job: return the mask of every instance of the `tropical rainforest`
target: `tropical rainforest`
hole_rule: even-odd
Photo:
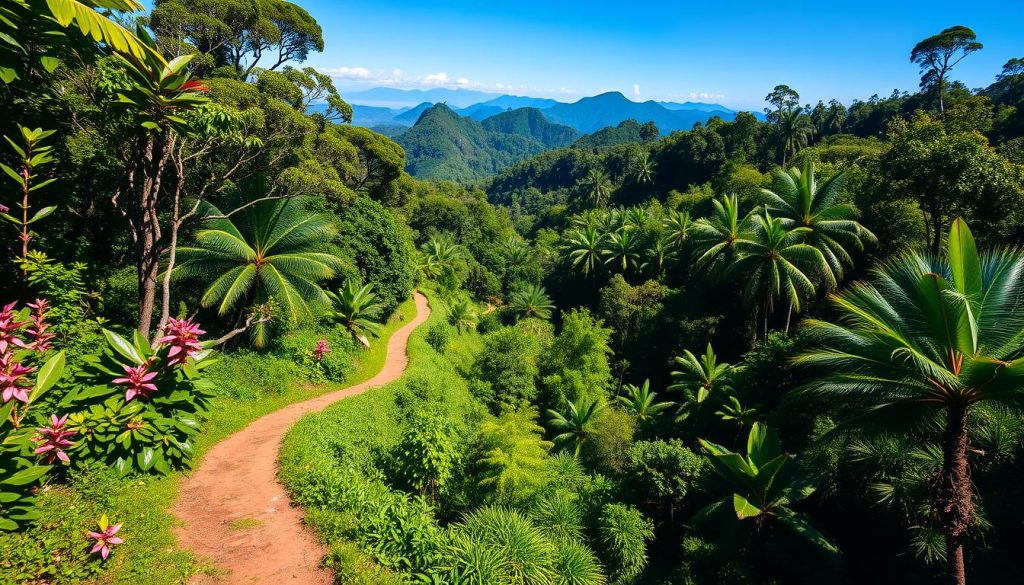
[[[1004,583],[1020,579],[1016,554],[1024,540],[1024,184],[1024,59],[1011,59],[987,88],[971,89],[958,82],[954,65],[984,47],[974,30],[954,25],[906,49],[922,72],[919,90],[855,101],[803,104],[797,90],[781,83],[768,91],[764,116],[743,113],[666,131],[640,119],[582,132],[533,108],[515,109],[478,121],[434,105],[395,140],[351,122],[357,113],[325,74],[302,63],[324,47],[322,28],[302,6],[281,0],[157,0],[148,13],[134,0],[6,0],[0,7],[0,234],[0,583],[180,583],[217,570],[179,543],[181,522],[171,511],[183,483],[212,447],[258,418],[292,403],[367,380],[385,363],[389,336],[414,315],[413,290],[426,294],[432,313],[408,341],[408,367],[401,379],[305,416],[284,436],[276,476],[326,552],[317,562],[339,583],[608,584],[817,583]],[[243,517],[229,527],[239,533],[260,528]]]

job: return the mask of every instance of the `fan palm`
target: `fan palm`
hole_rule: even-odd
[[[435,276],[451,272],[455,270],[459,261],[464,257],[461,249],[458,245],[446,238],[438,237],[433,237],[424,244],[423,251],[427,264],[432,266],[432,273]]]
[[[670,234],[663,234],[654,239],[650,247],[646,249],[646,256],[650,259],[640,267],[653,266],[657,275],[660,275],[664,270],[665,263],[675,254],[675,241]]]
[[[448,316],[450,324],[456,327],[458,331],[471,331],[476,327],[478,316],[476,311],[471,301],[467,299],[463,298],[454,302],[450,307]]]
[[[644,151],[635,162],[634,167],[634,180],[641,185],[652,185],[656,174],[656,170],[657,164],[651,160],[649,152]]]
[[[740,217],[738,197],[732,194],[713,201],[714,210],[709,217],[699,219],[691,225],[689,232],[695,244],[694,263],[698,269],[702,269],[713,275],[720,275],[725,267],[729,266],[735,258],[736,241],[748,238],[752,233],[750,216]]]
[[[205,307],[217,306],[218,314],[225,314],[238,305],[248,306],[273,302],[282,308],[291,322],[312,316],[314,307],[327,305],[330,301],[318,282],[333,277],[343,262],[334,255],[317,251],[323,243],[335,237],[337,230],[329,218],[307,212],[298,200],[288,199],[261,203],[248,207],[228,218],[211,206],[213,218],[209,227],[198,232],[194,246],[178,248],[179,261],[174,272],[180,277],[193,277],[210,281],[199,302]]]
[[[626,209],[622,212],[622,228],[627,229],[643,229],[647,224],[649,220],[649,213],[644,207],[637,206]]]
[[[625,395],[618,396],[618,401],[628,410],[637,416],[639,420],[646,421],[656,416],[663,411],[674,405],[674,402],[655,402],[657,396],[657,392],[651,392],[649,386],[649,380],[645,380],[640,387],[630,384],[624,385]]]
[[[703,403],[710,397],[714,397],[729,391],[736,367],[724,362],[720,364],[710,342],[704,354],[698,358],[688,350],[684,350],[684,356],[674,358],[679,370],[671,372],[673,383],[667,388],[671,391],[680,391],[684,393],[684,397],[677,420],[685,420],[697,406]]]
[[[592,204],[592,208],[599,208],[603,207],[608,203],[613,187],[606,172],[600,169],[591,169],[583,181],[583,187]]]
[[[663,231],[669,236],[676,247],[681,247],[687,240],[689,236],[691,225],[691,219],[689,213],[685,211],[673,210],[668,213],[662,222]]]
[[[811,229],[801,226],[788,231],[779,219],[772,217],[767,210],[754,217],[755,229],[751,237],[738,240],[735,245],[738,256],[730,270],[744,279],[743,298],[745,305],[758,307],[763,323],[763,336],[767,338],[768,320],[780,300],[787,304],[786,330],[788,330],[792,312],[800,312],[801,300],[811,297],[816,289],[811,277],[820,276],[830,288],[835,285],[825,259],[820,250],[802,242]]]
[[[793,167],[787,171],[780,170],[775,173],[772,189],[761,189],[767,200],[766,205],[774,217],[781,219],[785,228],[804,227],[809,229],[805,237],[805,242],[820,250],[824,256],[835,282],[843,278],[844,270],[853,266],[850,250],[863,251],[865,242],[875,243],[877,239],[873,233],[858,222],[859,212],[855,206],[836,202],[846,178],[845,170],[820,184],[816,181],[814,165],[809,159],[802,168]]]
[[[568,252],[573,268],[583,269],[584,275],[591,275],[597,266],[601,265],[601,257],[604,247],[605,235],[599,231],[597,227],[590,225],[569,231],[564,248]]]
[[[532,284],[528,284],[512,295],[509,303],[512,310],[521,318],[533,317],[541,319],[549,319],[555,306],[543,286]]]
[[[821,368],[821,376],[808,390],[854,401],[870,408],[854,422],[896,425],[923,416],[945,415],[942,443],[943,464],[933,484],[932,507],[947,544],[949,570],[956,582],[964,584],[963,539],[975,513],[969,461],[969,414],[973,406],[986,400],[1018,404],[1024,401],[1024,255],[1018,249],[1000,249],[979,253],[969,227],[959,218],[952,225],[943,257],[920,252],[908,253],[877,269],[869,283],[858,283],[833,298],[840,315],[837,323],[810,321],[808,332],[823,347],[798,358],[796,362]]]
[[[733,493],[701,510],[698,514],[698,519],[706,518],[715,511],[731,507],[739,521],[752,520],[758,529],[769,521],[776,522],[792,530],[797,534],[831,552],[838,552],[804,517],[791,509],[789,505],[807,498],[815,490],[800,474],[796,463],[790,455],[783,452],[779,440],[773,431],[761,423],[755,423],[751,428],[747,442],[747,452],[745,456],[703,439],[699,442],[710,454],[709,460],[716,472],[731,485]]]
[[[591,432],[591,428],[598,415],[606,406],[597,399],[587,401],[581,396],[575,403],[567,402],[565,414],[550,409],[547,411],[549,426],[558,432],[553,441],[556,446],[563,448],[571,446],[575,455],[578,456],[583,445]]]
[[[333,310],[328,313],[328,318],[344,327],[365,347],[369,347],[368,335],[378,335],[381,325],[374,321],[380,317],[382,306],[376,299],[372,284],[363,285],[355,279],[348,279],[337,293],[328,291],[327,295],[332,300]]]
[[[782,165],[786,164],[789,155],[795,156],[800,149],[807,146],[814,131],[814,127],[810,117],[797,108],[780,112],[777,126],[782,145]]]
[[[604,264],[614,264],[623,272],[636,268],[640,258],[639,247],[640,241],[633,230],[623,229],[608,235],[603,252],[605,257]]]

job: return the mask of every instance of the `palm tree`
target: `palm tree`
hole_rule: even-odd
[[[574,268],[582,268],[584,275],[591,275],[597,266],[601,265],[601,257],[604,246],[605,236],[594,226],[588,225],[581,228],[575,229],[568,233],[566,242],[563,248],[568,254]]]
[[[317,282],[333,277],[342,266],[342,261],[334,255],[316,251],[323,243],[334,238],[337,233],[335,226],[328,218],[305,211],[298,200],[289,199],[255,204],[228,218],[211,206],[210,227],[197,232],[195,246],[179,248],[177,253],[179,261],[174,271],[177,276],[203,279],[209,282],[200,300],[203,307],[217,306],[219,314],[224,315],[239,304],[246,307],[274,302],[281,307],[291,322],[313,316],[313,307],[329,305],[329,298]]]
[[[591,169],[582,183],[584,189],[592,204],[592,208],[600,208],[606,205],[610,197],[613,186],[606,171],[599,169]]]
[[[720,364],[710,342],[704,354],[698,358],[688,350],[684,350],[684,356],[674,358],[680,369],[671,373],[674,381],[667,390],[684,392],[685,401],[681,403],[680,413],[676,421],[686,420],[694,409],[711,397],[715,397],[729,391],[736,367],[724,362]]]
[[[603,253],[606,257],[604,261],[605,265],[614,264],[624,273],[630,269],[637,267],[640,257],[638,249],[640,243],[633,230],[629,229],[623,229],[608,235]]]
[[[377,335],[381,326],[373,320],[380,318],[382,306],[376,299],[372,284],[361,285],[358,280],[349,278],[337,293],[331,292],[326,293],[332,302],[333,310],[328,313],[328,318],[346,328],[356,340],[366,347],[370,345],[367,335]]]
[[[690,234],[691,220],[689,213],[685,211],[674,210],[668,212],[662,223],[663,229],[671,239],[674,246],[681,247],[687,240]]]
[[[834,287],[831,273],[821,251],[802,242],[811,228],[799,227],[787,231],[780,220],[775,218],[766,210],[754,217],[755,229],[751,238],[738,240],[736,244],[737,257],[731,269],[745,281],[742,292],[744,303],[748,306],[757,306],[763,323],[763,338],[767,337],[769,317],[773,312],[778,302],[785,301],[787,309],[785,329],[788,333],[791,315],[794,311],[800,313],[800,301],[814,295],[815,287],[811,277],[819,275],[829,287]]]
[[[640,421],[646,421],[653,418],[661,412],[673,406],[674,402],[655,402],[657,396],[657,392],[651,392],[649,386],[649,380],[645,380],[641,387],[630,384],[626,384],[624,387],[626,394],[618,396],[618,400],[626,409],[635,414]]]
[[[786,171],[780,170],[775,173],[772,189],[761,189],[767,200],[766,205],[774,217],[781,219],[785,228],[803,227],[809,228],[804,241],[822,252],[835,281],[842,279],[846,268],[853,268],[853,259],[850,254],[851,250],[863,251],[865,242],[876,243],[877,239],[873,233],[857,221],[860,214],[855,205],[837,202],[847,173],[843,170],[821,184],[816,181],[814,164],[808,159],[802,169],[794,167]]]
[[[550,318],[552,311],[555,307],[543,286],[532,284],[527,284],[511,296],[510,303],[511,309],[521,318],[533,317],[546,320]]]
[[[708,459],[717,473],[731,485],[733,492],[698,512],[698,520],[706,519],[716,511],[731,508],[739,521],[753,520],[754,528],[759,529],[769,522],[775,522],[790,529],[796,534],[834,553],[838,550],[800,514],[791,509],[790,505],[811,496],[814,489],[799,472],[796,461],[788,454],[783,452],[777,435],[765,425],[756,422],[751,427],[747,442],[747,452],[745,456],[703,439],[699,442],[711,454]]]
[[[454,326],[460,332],[464,330],[471,331],[476,327],[478,316],[471,301],[463,297],[451,304],[448,315],[449,323]]]
[[[795,108],[780,112],[777,126],[782,144],[782,164],[785,165],[787,161],[787,155],[795,155],[802,148],[807,146],[814,131],[814,127],[810,118],[799,109]]]
[[[447,238],[439,237],[433,237],[423,245],[423,253],[426,258],[426,264],[431,267],[431,273],[434,277],[453,272],[456,268],[463,255],[461,248],[456,244]]]
[[[944,416],[942,469],[933,480],[932,508],[946,542],[948,568],[956,583],[965,584],[963,540],[975,513],[969,459],[970,412],[974,405],[987,400],[1020,405],[1024,398],[1024,256],[1019,249],[1000,249],[979,253],[969,228],[960,218],[952,224],[945,254],[939,257],[923,252],[911,252],[875,270],[871,282],[856,284],[833,298],[840,315],[839,322],[809,321],[808,332],[823,348],[799,357],[797,363],[819,367],[822,375],[808,390],[869,406],[864,416],[854,421],[861,424],[892,425]]]
[[[551,409],[547,411],[549,418],[549,425],[559,433],[554,439],[555,445],[561,447],[570,445],[574,447],[574,453],[577,457],[590,432],[591,427],[597,416],[606,406],[597,399],[586,401],[582,396],[574,403],[569,401],[566,406],[567,410],[564,414]]]
[[[650,265],[654,266],[656,275],[660,275],[663,272],[666,261],[670,259],[674,254],[675,250],[675,241],[670,234],[663,234],[654,239],[650,247],[647,248],[646,253],[649,260],[640,267],[643,269]]]
[[[735,257],[736,242],[750,236],[752,229],[749,215],[741,218],[739,211],[739,203],[736,194],[713,201],[714,210],[711,216],[699,219],[693,223],[689,231],[695,245],[694,264],[698,269],[702,269],[713,275],[719,275],[724,272],[723,268],[731,265]]]
[[[644,185],[653,185],[657,164],[650,159],[650,153],[644,150],[635,162],[634,167],[634,179],[637,184]]]
[[[622,223],[621,227],[625,229],[643,229],[647,224],[649,220],[649,215],[646,209],[639,206],[635,206],[624,210],[621,215],[622,217]]]

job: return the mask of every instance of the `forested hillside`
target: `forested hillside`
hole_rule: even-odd
[[[765,119],[740,111],[688,125],[665,105],[600,95],[592,102],[674,116],[672,132],[629,112],[611,129],[558,105],[510,98],[492,106],[513,109],[478,122],[442,104],[423,106],[414,125],[394,140],[351,122],[362,111],[342,99],[331,76],[305,64],[325,47],[323,29],[307,8],[282,0],[227,4],[205,0],[157,0],[148,12],[133,0],[22,1],[0,5],[0,227],[6,229],[0,273],[0,582],[25,584],[162,583],[239,578],[187,545],[198,539],[217,549],[255,542],[242,555],[263,582],[326,571],[338,582],[386,584],[613,585],[1013,583],[1019,580],[1024,458],[1024,59],[1011,58],[988,86],[974,91],[957,81],[957,65],[985,48],[974,30],[956,25],[905,48],[921,75],[920,91],[804,105],[797,90],[780,83],[765,96]],[[265,415],[290,408],[300,419],[262,463],[278,463],[257,513],[215,519],[231,537],[212,542],[177,512],[181,485],[198,469],[242,478],[255,457],[209,458],[211,450]],[[388,364],[397,379],[309,414],[299,402],[369,381]],[[388,340],[414,317],[413,290],[429,298],[430,318],[411,334],[406,360],[387,353]],[[272,566],[260,560],[299,534],[323,544]],[[290,504],[302,511],[303,523],[273,521]]]

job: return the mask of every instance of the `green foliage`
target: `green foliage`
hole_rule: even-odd
[[[543,286],[532,284],[526,284],[511,296],[509,304],[510,309],[521,319],[529,318],[550,319],[555,306]]]
[[[331,302],[332,309],[327,315],[328,320],[342,325],[357,340],[365,347],[369,347],[368,335],[378,335],[381,325],[374,320],[380,318],[382,305],[376,300],[377,296],[374,292],[372,283],[363,285],[354,279],[347,279],[337,293],[327,291],[326,295]]]
[[[582,449],[582,458],[589,468],[615,476],[621,475],[626,463],[626,453],[630,445],[634,442],[637,428],[637,420],[634,414],[618,408],[608,407],[597,413]]]
[[[600,400],[596,399],[587,400],[581,397],[575,402],[566,403],[564,413],[551,409],[547,411],[549,426],[557,433],[554,439],[555,445],[561,448],[570,449],[578,456],[584,444],[590,436],[592,428],[599,414],[604,410],[605,406]]]
[[[71,407],[70,427],[80,438],[75,447],[76,460],[83,466],[91,462],[101,462],[124,474],[134,471],[167,475],[176,469],[187,468],[195,449],[195,438],[200,429],[199,417],[208,409],[212,388],[201,372],[209,365],[209,350],[183,349],[169,337],[154,349],[137,334],[131,342],[112,331],[104,330],[108,346],[84,358],[86,366],[76,381],[76,386],[61,402]]]
[[[398,481],[434,502],[447,491],[461,456],[459,438],[455,432],[453,423],[448,417],[422,413],[418,413],[412,417],[392,455]]]
[[[409,297],[413,284],[413,271],[410,246],[391,212],[381,204],[365,197],[360,197],[353,203],[338,211],[339,235],[336,241],[340,255],[354,264],[365,283],[373,285],[383,316],[390,316],[402,301]]]
[[[495,420],[482,423],[477,439],[479,456],[476,463],[482,469],[478,484],[487,490],[492,499],[500,503],[516,503],[525,501],[534,494],[547,482],[548,453],[553,444],[543,439],[543,428],[536,423],[537,413],[533,407],[525,407],[514,410],[506,410]]]
[[[624,394],[617,397],[618,402],[641,422],[645,422],[655,417],[663,411],[673,406],[674,402],[656,402],[657,393],[649,390],[650,381],[646,379],[640,387],[630,384],[623,385]]]
[[[558,406],[563,402],[575,402],[582,399],[593,400],[605,399],[611,376],[609,340],[612,332],[607,328],[586,309],[576,309],[563,314],[562,329],[542,355],[540,372],[547,404]]]
[[[705,459],[687,448],[679,439],[639,441],[629,446],[626,455],[625,475],[628,485],[638,494],[643,494],[643,501],[653,512],[668,512],[671,519],[681,507],[686,496],[692,492],[705,467]]]
[[[497,410],[500,405],[507,404],[516,405],[523,400],[531,400],[536,398],[537,392],[535,379],[538,373],[537,359],[541,349],[537,340],[529,335],[520,327],[504,327],[484,336],[483,348],[476,361],[475,370],[476,377],[487,384],[489,388],[489,395],[481,397],[492,410]]]
[[[446,350],[451,342],[451,338],[450,327],[444,323],[438,323],[431,326],[428,330],[426,336],[427,343],[438,352],[443,354]]]
[[[635,582],[647,564],[646,543],[654,537],[653,524],[636,509],[620,504],[607,504],[602,510],[597,523],[601,555],[610,571],[610,583],[624,585]]]

